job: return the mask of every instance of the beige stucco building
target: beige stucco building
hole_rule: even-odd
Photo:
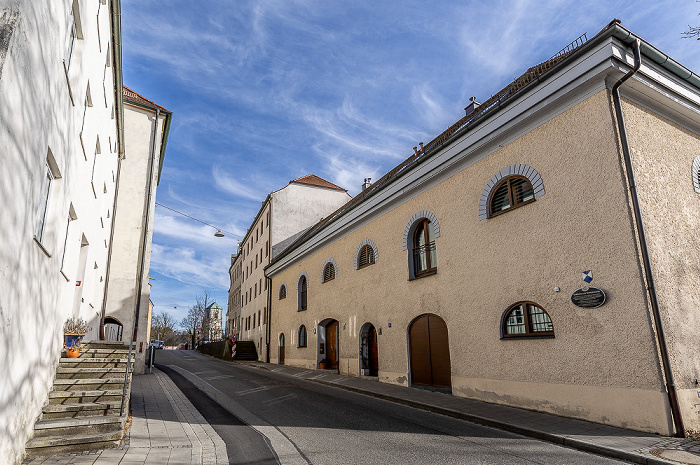
[[[269,291],[268,281],[265,277],[264,268],[279,251],[285,248],[290,241],[321,219],[330,214],[350,199],[346,190],[317,176],[310,174],[291,181],[288,185],[268,195],[239,246],[232,268],[240,267],[240,321],[238,335],[240,340],[255,342],[259,360],[268,360],[269,335],[268,330],[269,303],[272,295]],[[229,291],[229,300],[233,297],[237,287],[232,287]]]
[[[635,59],[636,36],[614,21],[592,39],[580,38],[546,62],[536,66],[480,106],[474,102],[467,108],[467,115],[328,218],[316,224],[274,257],[266,269],[272,288],[270,359],[274,362],[316,369],[320,362],[349,375],[377,376],[380,382],[448,391],[452,394],[645,431],[672,434],[675,429],[700,429],[700,411],[697,406],[700,338],[700,258],[698,224],[700,209],[700,78],[643,40],[639,64]],[[617,115],[615,85],[629,72],[620,86],[622,120]]]

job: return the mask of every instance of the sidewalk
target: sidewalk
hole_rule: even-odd
[[[429,411],[512,432],[581,450],[640,464],[685,464],[700,465],[700,440],[675,438],[649,434],[590,422],[479,401],[425,390],[409,388],[379,382],[375,379],[354,377],[323,370],[313,370],[256,362],[234,362],[348,390]]]
[[[33,458],[22,463],[34,465],[149,465],[212,465],[229,463],[225,443],[197,410],[174,384],[168,376],[154,368],[152,374],[133,376],[131,393],[132,411],[132,424],[124,443],[120,448]]]

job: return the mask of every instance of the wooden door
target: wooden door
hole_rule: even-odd
[[[280,334],[279,343],[279,359],[278,363],[283,365],[285,361],[285,345],[284,334]]]
[[[415,320],[409,329],[409,349],[411,360],[410,364],[412,384],[418,386],[428,386],[440,388],[451,388],[451,372],[448,337],[446,324],[441,318],[435,315],[426,314]]]
[[[378,376],[378,355],[377,338],[377,334],[374,326],[371,326],[368,332],[367,337],[368,347],[369,357],[368,355],[369,364],[370,376]]]
[[[326,358],[328,361],[327,367],[331,369],[338,369],[338,355],[337,351],[338,347],[338,321],[334,321],[326,325]]]

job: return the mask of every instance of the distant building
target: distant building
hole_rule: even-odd
[[[226,317],[225,337],[229,337],[234,336],[239,337],[240,329],[241,300],[242,264],[242,260],[236,260],[237,254],[231,254],[231,265],[229,269],[230,285],[228,296],[228,303]]]
[[[240,244],[232,269],[240,269],[241,288],[240,293],[240,313],[239,336],[241,340],[255,341],[260,361],[268,358],[267,350],[269,339],[267,323],[271,293],[263,269],[276,254],[305,230],[334,211],[350,199],[346,190],[315,175],[310,174],[291,181],[288,185],[268,195]],[[236,288],[229,292],[230,300]]]
[[[537,410],[665,435],[700,429],[700,406],[698,402],[700,277],[700,77],[614,21],[591,39],[580,38],[547,61],[533,67],[481,105],[472,100],[466,115],[446,130],[330,216],[299,235],[265,267],[272,292],[271,361],[317,370],[321,362],[343,374],[378,377],[378,381]]]
[[[202,324],[202,338],[211,341],[220,339],[223,337],[222,324],[222,315],[223,309],[215,302],[214,302],[206,308]]]

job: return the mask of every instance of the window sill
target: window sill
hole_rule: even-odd
[[[409,281],[417,280],[423,278],[431,276],[437,274],[437,268],[433,269],[420,274],[419,276],[415,276],[409,279]]]
[[[39,240],[35,235],[33,238],[35,242],[44,253],[50,258],[52,255],[46,248]]]
[[[304,308],[305,309],[300,309],[296,310],[299,312],[308,310]]]
[[[501,336],[500,339],[503,340],[508,340],[515,339],[519,340],[526,339],[551,339],[555,338],[555,334],[547,334],[539,335],[529,334],[531,335],[509,336]]]

